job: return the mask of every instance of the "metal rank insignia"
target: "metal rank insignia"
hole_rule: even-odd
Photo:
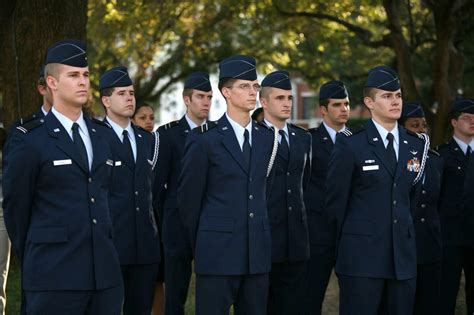
[[[407,170],[410,172],[420,172],[421,164],[417,157],[413,157],[412,159],[408,160],[407,165]]]

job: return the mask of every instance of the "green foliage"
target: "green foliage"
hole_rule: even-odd
[[[219,60],[232,54],[251,54],[257,58],[259,70],[265,74],[277,68],[283,68],[303,77],[315,88],[325,81],[331,79],[342,79],[348,86],[353,103],[361,103],[361,91],[368,69],[379,64],[387,64],[396,68],[396,55],[389,35],[393,30],[387,19],[386,6],[400,4],[396,12],[401,30],[411,54],[415,82],[420,94],[426,102],[433,103],[433,67],[436,36],[432,10],[420,0],[388,1],[364,0],[334,2],[307,0],[286,1],[276,0],[205,1],[162,1],[90,0],[88,33],[91,52],[93,88],[98,86],[98,75],[113,65],[122,64],[128,66],[134,77],[138,101],[158,102],[160,95],[176,82],[182,80],[189,73],[197,70],[216,71]],[[472,53],[474,49],[472,38],[474,26],[472,21],[466,21],[457,34],[455,44],[460,53]],[[472,91],[474,67],[472,58],[465,58],[467,76],[460,87],[466,92]]]

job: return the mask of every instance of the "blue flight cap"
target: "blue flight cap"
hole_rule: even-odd
[[[457,99],[452,103],[452,107],[451,111],[454,112],[461,112],[465,113],[474,114],[474,99],[464,98],[459,98],[461,99]]]
[[[250,56],[239,55],[235,55],[222,60],[219,64],[219,80],[228,79],[239,79],[252,81],[257,79],[256,66],[256,62],[254,58]]]
[[[400,88],[400,81],[398,76],[396,72],[392,69],[386,66],[379,66],[370,70],[368,74],[368,78],[365,87],[371,87],[391,92],[396,91]]]
[[[261,84],[262,87],[272,87],[281,89],[286,90],[291,90],[292,88],[290,79],[289,74],[287,71],[274,71],[266,76],[263,80]]]
[[[102,91],[103,89],[117,87],[122,87],[129,86],[133,84],[131,78],[130,78],[126,67],[118,66],[108,70],[100,77],[99,86],[99,90]]]
[[[52,63],[57,63],[77,67],[86,67],[88,66],[86,50],[86,45],[84,41],[73,39],[67,39],[55,43],[48,47],[47,55],[45,65]]]
[[[194,89],[199,90],[204,92],[208,92],[212,90],[211,84],[210,83],[209,74],[205,72],[195,72],[190,74],[189,74],[184,84],[184,89]]]
[[[422,107],[420,103],[418,102],[403,102],[401,117],[399,118],[418,118],[425,117],[425,115]]]
[[[319,95],[319,100],[320,102],[327,99],[343,99],[349,96],[346,88],[343,82],[341,81],[336,80],[332,80],[323,84],[320,88]]]

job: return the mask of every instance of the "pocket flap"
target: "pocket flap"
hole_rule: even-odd
[[[234,218],[230,217],[203,217],[200,222],[200,225],[199,230],[205,231],[228,232],[230,233],[233,232],[234,226]]]
[[[369,236],[373,235],[373,226],[372,222],[364,220],[349,220],[344,224],[343,231],[344,235],[345,234],[364,235]]]
[[[28,239],[33,243],[53,243],[68,242],[68,231],[66,227],[49,227],[47,228],[31,228],[30,230]]]

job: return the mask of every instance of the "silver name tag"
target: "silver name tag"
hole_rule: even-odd
[[[379,165],[366,165],[368,166],[363,166],[362,170],[365,171],[379,170]]]
[[[53,161],[53,165],[56,166],[68,165],[72,164],[72,160],[70,159],[66,159],[64,160],[57,160]]]

